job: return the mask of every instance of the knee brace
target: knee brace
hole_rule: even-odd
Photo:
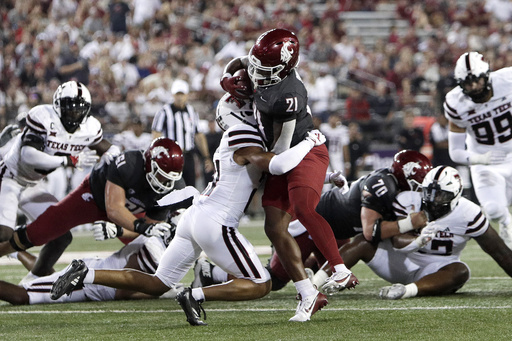
[[[17,251],[25,251],[25,250],[34,246],[29,240],[26,231],[26,225],[21,226],[15,230],[12,236],[9,241],[10,245]]]

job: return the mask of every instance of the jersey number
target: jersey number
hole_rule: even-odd
[[[498,134],[504,133],[508,132],[508,134],[498,136],[498,142],[503,143],[509,141],[512,137],[512,115],[509,110],[502,115],[494,118],[492,121]],[[471,125],[478,143],[486,145],[495,145],[495,137],[491,125],[491,121],[484,121],[473,125]]]
[[[382,196],[386,193],[388,192],[388,190],[383,180],[381,179],[379,179],[376,184],[375,184],[371,187],[375,189],[375,194],[377,197],[381,197]]]
[[[292,97],[290,98],[286,98],[286,103],[288,104],[288,108],[287,108],[286,112],[294,112],[298,110],[298,102],[297,97]]]
[[[444,252],[437,253],[435,254],[442,255],[450,255],[452,254],[453,246],[453,241],[451,240],[441,240],[434,239],[431,243],[431,250],[439,251],[444,249]]]

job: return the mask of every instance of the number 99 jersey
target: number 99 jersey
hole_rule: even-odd
[[[472,101],[470,97],[464,94],[460,85],[453,89],[446,95],[444,106],[445,115],[449,121],[462,128],[466,129],[467,135],[466,142],[468,151],[481,154],[498,149],[512,153],[512,67],[507,67],[490,73],[489,82],[491,82],[493,94],[490,100],[484,103],[476,103]]]

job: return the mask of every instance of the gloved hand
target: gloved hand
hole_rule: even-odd
[[[112,162],[115,157],[121,153],[121,149],[117,146],[116,145],[112,145],[101,157],[101,160],[107,164],[108,165]]]
[[[427,245],[435,236],[438,231],[439,227],[434,223],[436,222],[430,222],[422,229],[420,235],[413,241],[416,245],[417,249],[419,249]]]
[[[329,182],[333,184],[337,187],[339,188],[342,193],[343,194],[349,191],[348,181],[347,180],[344,176],[341,171],[336,171],[334,172],[329,174]]]
[[[70,166],[78,169],[79,170],[83,170],[84,166],[85,168],[93,166],[99,159],[99,157],[94,150],[83,150],[83,151],[79,153],[80,154],[74,156],[72,155],[67,155],[67,162],[66,166]]]
[[[307,136],[306,136],[305,140],[309,141],[313,143],[313,146],[319,146],[325,143],[326,142],[326,138],[318,129],[314,129],[316,130],[309,131]]]
[[[493,165],[500,164],[504,162],[507,156],[507,152],[502,150],[493,150],[483,154],[471,154],[469,158],[469,161],[471,165],[476,164]]]
[[[142,234],[148,237],[154,236],[161,237],[161,238],[171,229],[171,225],[167,223],[163,222],[155,223],[147,223],[144,218],[140,218],[134,221],[134,231],[140,234]]]
[[[234,76],[226,72],[222,77],[220,81],[220,84],[223,89],[228,92],[235,97],[239,99],[250,99],[252,94],[252,89],[250,89],[250,85],[245,82],[241,76]]]
[[[122,236],[123,232],[122,228],[113,223],[104,221],[95,221],[92,226],[93,230],[93,234],[96,241],[101,241],[118,237]]]

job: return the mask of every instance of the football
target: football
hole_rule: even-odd
[[[234,73],[233,77],[240,77],[240,80],[237,81],[236,84],[245,86],[246,90],[236,90],[237,96],[235,94],[231,94],[241,99],[249,99],[253,94],[252,82],[245,68],[242,68]]]

